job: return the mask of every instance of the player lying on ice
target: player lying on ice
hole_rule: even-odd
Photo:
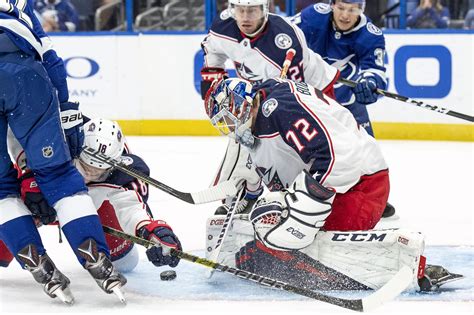
[[[73,160],[75,165],[84,178],[102,224],[151,240],[158,241],[181,250],[181,244],[169,225],[160,220],[154,220],[150,209],[147,203],[148,195],[148,184],[144,183],[94,159],[82,152],[78,159]],[[85,139],[84,144],[89,147],[100,151],[108,157],[115,159],[119,158],[124,163],[148,175],[150,170],[144,161],[138,156],[130,153],[124,137],[118,123],[104,119],[93,119],[84,124]],[[29,171],[21,171],[21,196],[39,224],[49,224],[56,221],[56,211],[48,205],[42,194],[37,187],[33,174]],[[120,272],[127,272],[133,270],[138,263],[139,255],[137,248],[131,242],[106,234],[105,236],[113,264]],[[179,258],[163,254],[161,247],[154,247],[146,251],[148,259],[156,266],[168,265],[175,268],[179,262]],[[16,158],[19,168],[26,168],[24,152],[15,140],[9,137],[10,151]],[[13,257],[0,240],[0,266],[7,267]]]
[[[242,178],[255,184],[255,173],[259,175],[269,191],[252,206],[235,216],[231,229],[221,248],[220,262],[296,285],[314,289],[376,289],[381,287],[405,265],[411,268],[414,274],[412,289],[435,290],[441,285],[461,277],[439,266],[427,265],[423,256],[424,238],[420,233],[403,230],[372,230],[381,218],[389,193],[389,175],[388,168],[376,140],[361,128],[348,110],[318,90],[305,84],[281,79],[270,79],[255,87],[240,79],[226,79],[214,82],[205,99],[205,108],[212,124],[222,133],[250,149],[250,158],[246,166],[234,172],[234,179]],[[219,237],[223,220],[221,214],[208,219],[208,251],[212,251]],[[254,184],[250,193],[256,193]],[[217,213],[225,214],[220,207]]]

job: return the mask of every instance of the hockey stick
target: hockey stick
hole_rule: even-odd
[[[234,182],[230,181],[226,181],[202,191],[191,193],[179,191],[165,184],[160,182],[141,172],[129,166],[118,160],[112,159],[97,151],[86,146],[83,151],[86,154],[127,174],[161,190],[166,192],[171,195],[186,202],[193,204],[199,204],[212,202],[224,199],[233,196],[238,192]]]
[[[280,73],[280,77],[281,79],[285,79],[290,65],[296,53],[295,49],[291,48],[287,50],[284,62],[283,61],[282,69]]]
[[[227,212],[226,217],[220,232],[215,246],[210,253],[208,259],[212,261],[217,261],[220,253],[224,238],[226,237],[227,233],[230,228],[230,224],[232,221],[237,208],[239,203],[242,199],[244,194],[245,189],[243,188],[240,192],[231,209]],[[214,269],[209,269],[206,274],[207,278],[211,278],[213,274]]]
[[[245,189],[242,189],[239,194],[234,204],[231,209],[227,212],[226,217],[220,232],[215,246],[212,250],[209,255],[209,260],[218,261],[218,257],[220,253],[221,247],[229,229],[234,215],[239,203],[243,197]],[[283,79],[285,78],[292,61],[296,53],[295,49],[292,48],[287,50],[284,62],[283,61],[282,68],[280,74],[280,78]],[[207,278],[211,278],[214,270],[209,270],[206,274]]]
[[[304,296],[320,301],[352,310],[361,312],[371,310],[394,298],[407,288],[411,282],[413,277],[412,271],[406,266],[402,267],[397,274],[380,289],[368,296],[360,299],[347,299],[330,296],[307,289],[294,286],[290,284],[243,270],[225,265],[172,248],[143,239],[112,228],[107,226],[103,226],[104,232],[131,242],[150,248],[157,245],[169,250],[171,255],[190,262],[194,263],[226,273],[231,274],[242,279],[257,283],[264,286],[298,294]]]
[[[461,113],[444,108],[433,105],[427,104],[421,101],[418,101],[404,96],[389,92],[385,90],[379,89],[377,87],[376,92],[378,94],[387,97],[400,101],[418,106],[419,107],[434,111],[443,114],[447,115],[472,122],[474,122],[474,117],[466,114]],[[338,81],[350,87],[355,87],[357,84],[357,82],[343,78],[339,78]]]

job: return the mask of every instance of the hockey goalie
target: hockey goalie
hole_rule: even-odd
[[[219,262],[305,288],[324,290],[355,290],[380,288],[404,266],[408,266],[413,272],[412,290],[433,291],[443,284],[463,277],[449,272],[441,266],[427,265],[424,256],[424,238],[422,234],[404,229],[373,230],[382,215],[390,191],[388,167],[376,140],[359,127],[348,110],[309,85],[281,79],[270,79],[255,87],[242,79],[227,79],[214,82],[205,99],[205,108],[212,124],[221,132],[246,147],[245,159],[248,163],[231,163],[224,161],[234,154],[228,151],[219,172],[221,178],[246,181],[245,195],[219,207],[214,216],[207,220],[207,257],[216,258]],[[261,182],[269,189],[264,194]],[[235,218],[228,224],[229,213]]]

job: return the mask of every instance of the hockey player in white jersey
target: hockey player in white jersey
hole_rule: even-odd
[[[82,152],[79,158],[73,161],[84,178],[102,224],[150,240],[166,244],[171,247],[181,250],[181,244],[169,225],[165,221],[155,220],[147,203],[148,197],[148,185],[97,160]],[[126,140],[117,122],[109,120],[95,118],[85,123],[85,146],[99,151],[108,157],[114,159],[119,159],[124,163],[148,175],[150,171],[145,162],[137,155],[130,153]],[[46,203],[42,194],[36,184],[33,174],[27,171],[21,176],[22,188],[22,197],[39,224],[48,224],[56,221],[56,211]],[[139,255],[137,248],[131,242],[106,234],[106,240],[110,250],[111,259],[115,267],[122,272],[128,272],[134,269],[138,263]],[[148,259],[156,266],[168,265],[175,268],[179,262],[179,258],[168,255],[163,255],[162,248],[158,246],[146,251]],[[25,155],[18,143],[10,138],[9,145],[10,151],[18,163],[18,168],[25,168]],[[4,267],[8,266],[10,253],[2,249],[0,243],[0,260]]]
[[[234,220],[231,235],[224,246],[219,261],[294,284],[317,289],[374,289],[382,287],[404,264],[413,270],[413,288],[430,290],[462,276],[449,273],[440,266],[426,266],[423,255],[424,240],[421,234],[404,230],[390,231],[372,231],[380,219],[390,190],[388,168],[376,140],[361,128],[348,110],[308,84],[278,79],[270,79],[255,87],[240,79],[226,79],[213,84],[204,105],[212,124],[221,132],[249,148],[251,160],[269,191],[252,208],[249,214],[240,215],[240,219]],[[219,220],[215,216],[209,225],[207,240],[214,240],[218,235],[215,230]]]
[[[202,43],[202,48],[204,52],[204,65],[202,71],[201,92],[203,100],[213,80],[228,76],[225,70],[225,63],[228,59],[232,61],[239,77],[253,83],[259,83],[267,79],[279,76],[288,49],[295,49],[296,53],[288,72],[288,77],[295,81],[303,81],[319,89],[329,96],[334,97],[334,91],[333,86],[339,75],[338,70],[325,62],[321,57],[308,48],[302,31],[283,17],[268,12],[268,0],[230,0],[228,9],[223,11],[214,21],[207,36]],[[215,185],[222,181],[231,179],[237,169],[245,171],[248,154],[247,150],[234,142],[230,141],[224,158],[212,184]],[[254,189],[260,180],[255,173],[253,179],[247,180],[247,194],[240,208],[250,205],[260,192]]]

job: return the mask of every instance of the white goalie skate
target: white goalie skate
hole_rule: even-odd
[[[92,239],[88,239],[81,244],[78,249],[80,254],[86,261],[84,267],[91,275],[102,290],[108,294],[115,293],[122,303],[126,304],[126,300],[122,291],[121,287],[125,285],[127,281],[125,277],[115,269],[109,258],[103,252],[98,252],[96,242]]]
[[[33,276],[38,283],[43,284],[43,288],[45,293],[52,298],[57,298],[67,305],[72,305],[74,302],[74,298],[69,287],[70,283],[69,279],[57,269],[50,257],[46,254],[40,256],[35,246],[30,244],[20,250],[18,254],[19,260],[23,262],[26,268]]]

